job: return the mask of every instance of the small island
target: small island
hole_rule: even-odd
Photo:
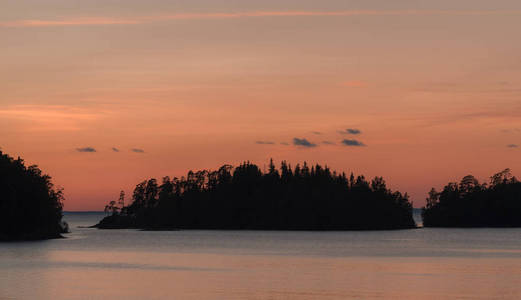
[[[131,204],[124,206],[124,193],[122,192],[118,201],[111,201],[105,210],[111,214],[94,226],[101,229],[133,228],[154,230],[177,229],[283,230],[379,230],[416,228],[412,215],[412,207],[407,194],[389,190],[383,178],[377,177],[369,182],[364,177],[332,172],[329,168],[317,165],[309,167],[307,163],[293,167],[283,161],[278,170],[271,159],[267,172],[263,172],[257,165],[247,162],[235,167],[226,164],[215,171],[206,170],[188,173],[186,177],[174,178],[164,177],[159,184],[156,179],[145,180],[135,187]]]
[[[472,175],[465,176],[459,183],[448,183],[441,192],[437,192],[434,188],[430,191],[426,206],[422,211],[423,223],[424,227],[521,227],[521,182],[511,175],[510,168],[491,176],[489,184],[485,183],[481,183]]]
[[[66,223],[62,222],[62,207],[63,195],[62,190],[54,188],[50,176],[43,174],[41,170],[36,166],[32,166],[26,167],[22,158],[14,159],[0,151],[0,189],[2,192],[0,199],[0,241],[23,240],[32,240],[58,238],[64,233],[68,231]]]

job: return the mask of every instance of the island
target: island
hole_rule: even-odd
[[[15,159],[0,151],[0,189],[2,194],[0,198],[0,241],[25,240],[32,240],[56,238],[62,237],[61,234],[68,231],[66,223],[62,221],[63,190],[55,188],[51,181],[51,177],[42,173],[42,171],[35,165],[27,167],[21,158]]]
[[[128,205],[124,206],[125,196],[122,191],[119,200],[112,201],[104,208],[110,214],[93,227],[102,229],[132,228],[154,230],[177,229],[269,230],[379,230],[416,228],[412,215],[412,205],[407,195],[388,189],[382,177],[377,177],[369,182],[363,177],[334,172],[327,167],[316,165],[309,167],[307,163],[298,164],[293,168],[283,160],[278,170],[271,159],[268,169],[263,171],[253,163],[245,162],[238,166],[224,165],[217,170],[189,171],[186,177],[174,178],[164,177],[160,183],[155,179],[150,179],[137,184],[132,195],[132,202]]]
[[[441,192],[437,192],[434,188],[430,191],[427,199],[427,203],[422,212],[423,222],[423,227],[521,227],[521,182],[511,175],[510,169],[506,169],[490,177],[490,183],[480,183],[474,176],[470,175],[465,176],[458,184],[453,182],[446,185]]]

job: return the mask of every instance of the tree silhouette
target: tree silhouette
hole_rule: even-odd
[[[476,178],[471,175],[466,176],[458,183],[448,183],[440,193],[433,189],[431,190],[427,199],[427,203],[422,212],[424,226],[429,227],[521,227],[521,184],[516,178],[511,175],[510,169],[506,169],[490,177],[490,183],[487,185],[486,183],[480,184]]]
[[[118,205],[121,209],[122,208],[126,205],[124,205],[125,201],[125,194],[123,190],[122,191],[121,189],[120,194],[118,201]]]
[[[0,240],[44,239],[61,237],[60,234],[67,230],[66,224],[61,221],[62,217],[62,211],[63,191],[60,189],[55,189],[51,181],[51,177],[43,174],[41,170],[36,166],[32,166],[26,167],[23,160],[19,158],[16,160],[0,151],[0,189],[3,193],[0,197]]]
[[[264,174],[256,164],[245,162],[236,167],[225,165],[216,171],[204,170],[195,172],[189,171],[186,177],[174,178],[164,177],[160,186],[155,179],[146,180],[138,184],[134,190],[131,203],[122,209],[120,213],[115,213],[102,220],[96,227],[103,228],[132,228],[163,229],[167,228],[190,229],[254,229],[277,230],[335,230],[358,229],[395,229],[416,227],[412,217],[412,207],[407,195],[390,191],[381,177],[377,177],[369,183],[362,175],[355,178],[352,173],[349,181],[344,173],[339,174],[319,165],[309,166],[305,161],[301,166],[297,164],[294,170],[283,160],[279,170],[271,159],[269,166]]]

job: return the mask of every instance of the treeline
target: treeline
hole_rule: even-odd
[[[0,151],[0,240],[16,240],[39,239],[55,238],[60,237],[60,233],[67,231],[65,224],[61,222],[62,216],[62,207],[63,195],[61,190],[55,189],[51,181],[51,177],[43,174],[41,170],[36,166],[32,166],[26,167],[22,158],[14,159]]]
[[[155,179],[143,181],[135,187],[132,197],[132,203],[123,207],[124,194],[120,195],[120,200],[111,202],[105,209],[113,213],[101,221],[96,227],[103,228],[188,229],[252,229],[275,230],[336,230],[359,229],[391,229],[412,228],[416,226],[412,217],[412,207],[407,195],[389,190],[381,176],[368,181],[362,176],[339,174],[319,165],[309,167],[306,163],[292,167],[283,161],[278,170],[271,160],[268,171],[262,172],[257,165],[247,162],[235,167],[225,165],[215,171],[206,171],[188,172],[187,177],[175,178],[164,177],[160,183]]]
[[[423,223],[424,227],[521,227],[521,182],[511,175],[510,170],[507,169],[492,176],[489,183],[480,183],[476,178],[471,175],[466,176],[458,183],[450,183],[445,186],[441,192],[437,192],[434,188],[430,191],[426,206],[422,211]]]

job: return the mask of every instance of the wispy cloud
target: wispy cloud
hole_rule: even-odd
[[[348,134],[357,135],[362,133],[361,130],[354,128],[349,128],[345,130],[339,130],[338,132],[341,134]]]
[[[81,148],[76,148],[76,151],[79,152],[85,153],[89,153],[98,152],[92,147],[85,147]]]
[[[312,131],[313,134],[317,135],[321,135],[322,133],[323,132],[316,131]]]
[[[328,145],[335,145],[335,143],[330,141],[324,141],[321,143]]]
[[[356,146],[354,147],[366,146],[365,144],[360,141],[353,139],[344,139],[343,141],[342,139],[342,144],[344,144],[346,146]]]
[[[521,132],[521,128],[513,128],[511,129],[502,129],[501,132],[506,133],[519,133]]]
[[[313,143],[304,138],[300,139],[301,138],[294,138],[293,140],[293,144],[297,146],[308,147],[316,147],[316,144]]]
[[[142,153],[146,152],[142,149],[136,148],[131,149],[132,152],[138,153]]]
[[[22,125],[26,130],[37,131],[75,131],[86,127],[90,123],[99,119],[107,115],[107,113],[101,110],[95,111],[91,109],[71,106],[53,105],[12,105],[4,108],[0,108],[0,118],[10,119]]]
[[[506,146],[509,148],[517,148],[520,146],[516,144],[510,144]]]
[[[419,121],[420,124],[416,125],[417,126],[427,128],[427,127],[446,126],[447,124],[468,122],[478,120],[487,120],[497,122],[504,122],[508,120],[512,122],[518,122],[521,114],[521,103],[515,102],[513,101],[507,105],[490,107],[485,108],[474,111],[463,111],[452,113],[434,113],[411,116],[400,116],[400,120],[415,121]],[[509,132],[513,133],[517,131],[507,130],[503,133],[507,133]]]
[[[138,19],[130,19],[108,18],[81,17],[80,17],[72,19],[50,20],[19,20],[7,22],[0,22],[0,27],[48,27],[71,26],[85,26],[106,25],[139,24],[144,23]]]
[[[37,19],[26,19],[0,22],[0,27],[41,27],[64,26],[86,26],[109,25],[125,25],[140,24],[173,20],[221,19],[251,18],[270,17],[337,17],[360,16],[394,16],[451,15],[459,16],[462,15],[471,16],[494,15],[516,15],[521,14],[520,10],[346,10],[342,11],[261,11],[239,12],[205,13],[179,13],[159,15],[140,16],[128,17],[124,18],[118,17],[81,17],[62,19],[49,20]]]
[[[262,145],[271,145],[275,144],[274,142],[270,141],[257,141],[254,143]]]
[[[282,142],[279,144],[283,145],[287,145],[286,146],[290,144],[286,142]]]

